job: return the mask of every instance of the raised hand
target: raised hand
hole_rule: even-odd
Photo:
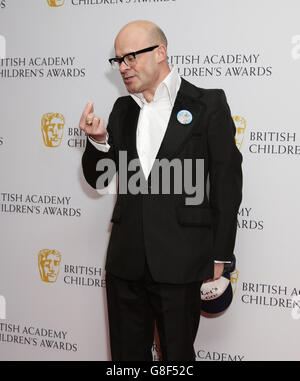
[[[99,117],[94,114],[94,106],[93,102],[89,102],[86,106],[82,114],[80,119],[79,128],[82,130],[94,139],[100,142],[105,142],[107,133],[105,128],[104,125],[104,119]]]

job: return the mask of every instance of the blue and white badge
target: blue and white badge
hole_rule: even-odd
[[[193,118],[192,113],[187,110],[182,110],[178,112],[177,116],[177,120],[182,124],[190,124],[192,122]]]

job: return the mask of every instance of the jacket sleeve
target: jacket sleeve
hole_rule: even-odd
[[[101,151],[94,147],[87,137],[86,144],[86,148],[82,158],[82,167],[84,176],[89,185],[95,189],[100,188],[97,182],[100,176],[106,172],[108,174],[107,168],[103,168],[103,170],[97,170],[97,166],[100,160],[105,159],[105,163],[111,162],[110,171],[113,167],[117,171],[116,155],[114,141],[114,131],[118,125],[118,99],[115,103],[110,115],[107,127],[108,137],[108,143],[110,147],[107,152]],[[109,179],[105,182],[104,186],[107,187],[115,172],[110,172]]]
[[[209,201],[212,212],[213,220],[213,256],[214,260],[225,261],[232,261],[237,228],[237,215],[242,198],[242,156],[236,145],[234,137],[235,137],[236,130],[226,98],[225,94],[223,90],[215,90],[216,95],[208,127],[209,178],[210,184],[209,197]]]

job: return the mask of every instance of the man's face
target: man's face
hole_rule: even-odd
[[[159,68],[156,55],[154,51],[144,53],[137,55],[135,64],[131,67],[127,66],[123,61],[119,69],[125,85],[129,93],[142,93],[156,88],[159,75]],[[134,31],[133,27],[121,32],[117,37],[115,43],[115,51],[117,57],[121,57],[128,53],[137,51],[155,45],[154,43],[150,41],[145,32]]]

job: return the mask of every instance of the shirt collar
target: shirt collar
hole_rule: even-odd
[[[170,72],[164,80],[160,83],[155,92],[153,101],[158,101],[163,99],[167,97],[172,107],[173,107],[177,94],[181,84],[181,77],[179,76],[177,68],[173,66]],[[136,93],[134,94],[130,94],[132,97],[141,108],[148,103],[144,97],[142,93]]]

